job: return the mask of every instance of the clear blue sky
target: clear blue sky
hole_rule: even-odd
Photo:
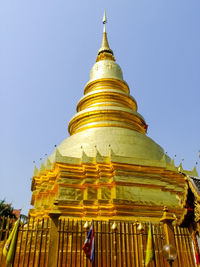
[[[23,214],[28,212],[31,195],[31,180],[34,166],[33,160],[39,168],[41,156],[45,160],[45,154],[51,154],[55,144],[59,144],[62,140],[68,136],[67,127],[69,120],[75,113],[76,104],[83,94],[83,89],[89,78],[89,72],[96,59],[97,51],[100,47],[102,35],[102,15],[106,7],[108,19],[107,31],[110,45],[130,87],[132,95],[136,98],[140,112],[149,126],[148,135],[163,147],[171,157],[177,155],[175,162],[178,165],[184,157],[183,168],[192,169],[198,159],[200,125],[200,0],[125,0],[121,1],[113,0],[91,1],[41,0],[28,1],[24,0],[5,0],[0,2],[0,114],[1,124],[0,183],[0,198],[13,203],[14,208],[22,208]]]

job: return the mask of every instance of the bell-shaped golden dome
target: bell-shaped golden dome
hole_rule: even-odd
[[[106,59],[98,61],[94,64],[90,72],[90,78],[89,82],[91,82],[98,79],[109,78],[118,79],[123,81],[123,75],[122,71],[120,67],[115,61],[107,59]]]

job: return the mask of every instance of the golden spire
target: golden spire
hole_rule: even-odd
[[[123,74],[121,69],[114,59],[113,52],[110,48],[108,43],[106,29],[105,25],[107,21],[106,15],[104,11],[103,22],[104,27],[103,32],[103,38],[101,47],[98,53],[97,59],[90,72],[90,79],[84,90],[84,95],[79,102],[77,106],[77,113],[71,120],[68,127],[70,135],[89,129],[104,127],[111,127],[131,129],[140,133],[145,134],[147,130],[147,126],[142,116],[137,111],[137,104],[134,98],[129,95],[129,88],[127,84],[123,79]]]
[[[98,56],[101,54],[104,53],[108,53],[112,55],[113,55],[113,51],[110,49],[107,37],[106,26],[107,20],[106,13],[104,10],[103,20],[103,22],[102,20],[104,26],[103,31],[103,35],[101,47],[98,52]],[[97,56],[97,61],[98,59],[98,58]]]

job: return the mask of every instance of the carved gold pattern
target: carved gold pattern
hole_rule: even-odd
[[[194,205],[195,209],[194,207],[195,220],[194,218],[195,222],[199,222],[200,220],[200,202],[196,201],[195,200]]]

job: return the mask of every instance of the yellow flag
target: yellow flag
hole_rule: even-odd
[[[154,260],[155,256],[154,258],[155,255],[154,254],[153,237],[152,232],[151,222],[150,224],[148,234],[147,242],[146,257],[145,262],[145,266],[149,266],[148,265],[152,260]]]
[[[15,246],[17,239],[18,228],[20,220],[19,218],[15,223],[15,224],[7,240],[3,249],[3,254],[6,258],[6,262],[7,266],[12,263],[12,261],[14,254],[15,250]]]

